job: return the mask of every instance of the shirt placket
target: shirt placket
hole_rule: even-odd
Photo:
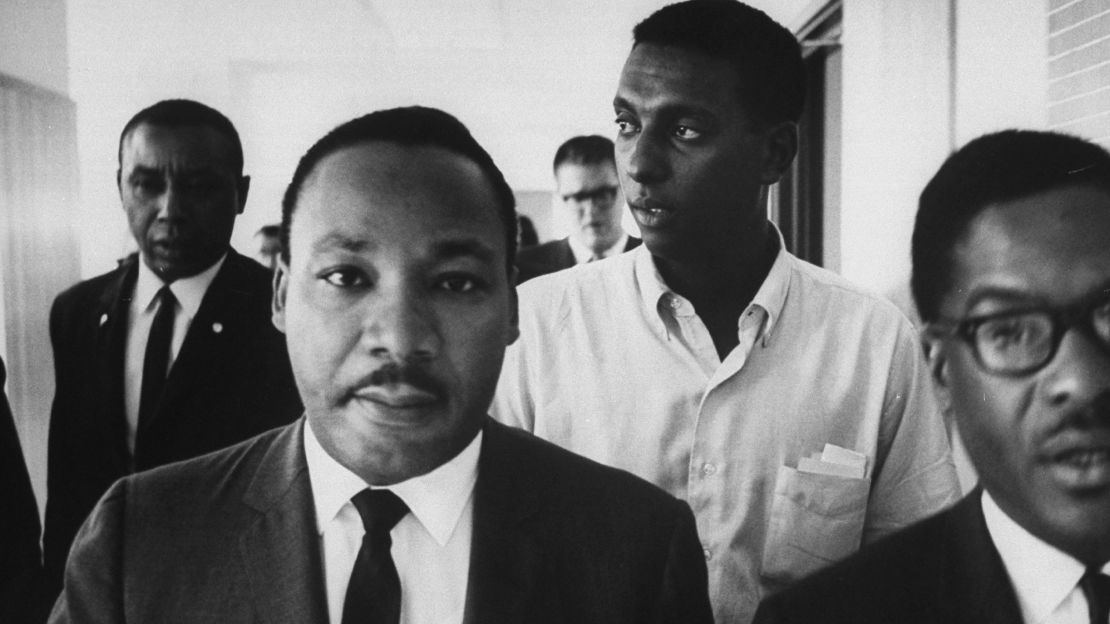
[[[695,513],[700,536],[711,579],[717,578],[721,559],[731,539],[728,514],[720,508],[724,490],[729,484],[730,466],[736,462],[728,454],[732,446],[721,442],[732,439],[726,430],[733,424],[721,420],[735,417],[735,413],[720,414],[707,407],[711,394],[721,389],[722,385],[741,371],[757,342],[766,318],[766,312],[761,306],[751,305],[742,314],[738,322],[738,345],[728,354],[723,362],[719,360],[708,331],[698,317],[694,316],[688,321],[691,325],[696,324],[700,332],[699,339],[708,341],[716,365],[709,369],[709,378],[699,405],[692,443],[687,488],[688,501]],[[698,360],[708,362],[708,357],[704,356]]]

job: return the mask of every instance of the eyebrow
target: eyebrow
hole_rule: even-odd
[[[714,112],[706,108],[681,102],[666,102],[656,108],[657,114],[660,113],[674,117],[689,116],[703,118],[715,119],[717,116]],[[635,111],[636,109],[628,100],[618,94],[613,101],[613,107],[616,109],[626,109]]]
[[[371,247],[370,243],[364,240],[356,239],[338,232],[332,232],[312,243],[312,251],[317,252],[333,250],[337,248],[344,251],[355,253],[360,252]]]
[[[471,239],[449,240],[436,243],[433,247],[433,256],[440,259],[444,259],[469,256],[474,257],[484,262],[491,263],[495,260],[496,254],[491,247],[478,239],[470,238]]]
[[[162,176],[166,168],[154,167],[143,165],[134,165],[128,176],[129,180],[137,177],[146,176]],[[175,175],[203,175],[215,172],[216,170],[209,166],[201,166],[192,168],[174,171]]]
[[[450,240],[434,243],[431,256],[439,260],[461,257],[474,257],[485,262],[494,262],[496,255],[495,251],[488,245],[477,239],[462,239],[458,240]],[[337,249],[353,253],[360,253],[375,246],[369,241],[354,238],[338,232],[332,232],[314,242],[311,249],[315,252],[328,251]]]
[[[1047,305],[1045,297],[1041,294],[1009,287],[995,286],[986,286],[971,293],[965,307],[965,311],[970,310],[984,301],[989,300],[1001,300],[1009,303]],[[1110,293],[1110,279],[1107,279],[1076,299],[1076,301],[1093,298],[1102,293]]]

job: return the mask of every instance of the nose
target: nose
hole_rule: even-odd
[[[646,184],[658,181],[666,177],[667,173],[667,165],[662,144],[652,135],[644,130],[634,136],[618,143],[617,152],[625,171],[629,178],[640,184]]]
[[[1082,406],[1110,394],[1110,353],[1106,348],[1095,341],[1094,337],[1077,328],[1072,328],[1064,335],[1056,354],[1046,370],[1046,376],[1042,385],[1045,398],[1053,406],[1066,407],[1073,405]]]
[[[363,324],[363,342],[373,357],[399,363],[406,362],[411,363],[432,360],[439,354],[441,343],[436,321],[428,302],[411,288],[406,286],[394,287],[380,285],[376,299],[368,303]]]
[[[582,221],[592,221],[597,219],[602,216],[606,212],[607,206],[605,201],[596,197],[592,197],[582,201],[579,205],[579,214]]]
[[[185,216],[186,210],[185,194],[173,184],[169,184],[160,197],[159,214],[159,218],[167,220],[176,220]]]

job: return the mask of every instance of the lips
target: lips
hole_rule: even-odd
[[[1088,442],[1065,446],[1055,449],[1047,458],[1047,465],[1054,478],[1067,489],[1080,491],[1110,487],[1110,444]]]
[[[673,209],[656,200],[649,198],[638,198],[629,201],[629,206],[638,223],[642,227],[651,228],[664,226],[673,219],[676,213]]]
[[[440,398],[437,393],[408,383],[400,382],[371,386],[362,388],[355,392],[354,396],[359,399],[367,400],[384,406],[396,409],[413,409],[426,407],[438,403]]]
[[[390,362],[383,365],[355,384],[351,395],[351,399],[368,401],[391,409],[410,410],[425,408],[442,402],[446,394],[438,381],[421,367]]]

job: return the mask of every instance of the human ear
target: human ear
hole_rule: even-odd
[[[927,367],[937,393],[937,397],[944,413],[949,416],[951,405],[949,359],[947,355],[945,339],[935,331],[927,327],[921,337]]]
[[[769,185],[778,182],[793,162],[798,150],[798,129],[797,124],[790,122],[781,122],[771,126],[764,131],[764,150],[763,167],[761,172],[763,184]]]
[[[289,277],[289,268],[285,260],[279,259],[278,263],[273,275],[272,320],[273,325],[281,332],[285,334],[285,308]]]

